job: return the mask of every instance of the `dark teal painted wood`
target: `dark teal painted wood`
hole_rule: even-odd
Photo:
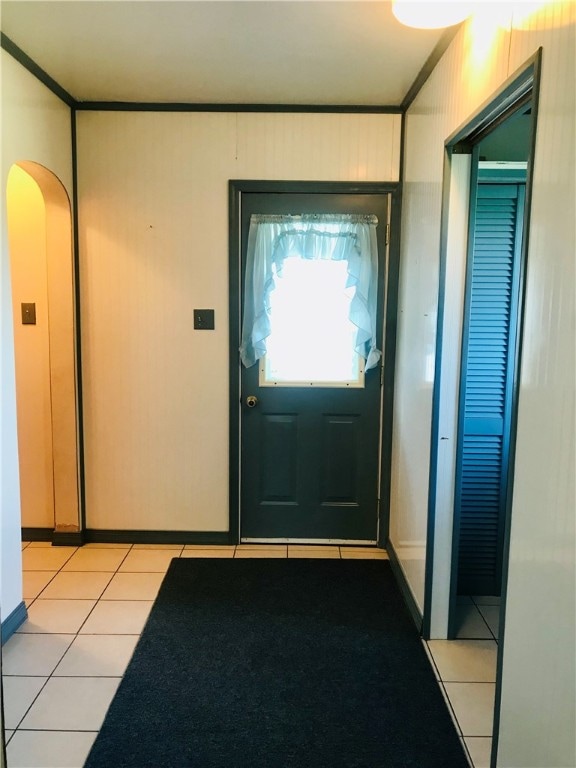
[[[386,286],[386,310],[383,385],[383,420],[380,471],[380,488],[378,542],[381,547],[387,546],[389,526],[390,484],[393,408],[394,394],[398,280],[399,276],[401,219],[401,184],[394,182],[350,182],[231,180],[229,184],[229,243],[230,265],[229,273],[230,363],[230,401],[229,424],[230,448],[229,504],[230,510],[229,536],[231,542],[239,541],[240,477],[240,406],[239,348],[240,342],[241,202],[247,194],[270,194],[275,195],[288,193],[366,195],[388,195],[391,202],[391,224]]]
[[[54,529],[46,527],[21,527],[21,537],[22,541],[30,542],[43,541],[48,542],[52,540]]]
[[[367,371],[365,389],[349,389],[318,387],[259,387],[257,364],[248,369],[242,368],[242,402],[250,395],[257,395],[259,402],[256,408],[241,407],[241,537],[261,539],[278,538],[313,539],[376,540],[378,529],[378,447],[380,423],[380,369]],[[244,264],[250,215],[254,213],[293,213],[318,212],[375,213],[379,219],[378,231],[380,261],[379,276],[379,300],[380,314],[378,328],[382,327],[382,299],[385,281],[385,226],[387,219],[387,195],[287,194],[254,194],[242,195],[242,260]]]
[[[4,645],[10,638],[27,619],[28,615],[25,603],[22,601],[1,624],[1,644]]]
[[[84,543],[84,530],[74,532],[66,532],[54,531],[51,538],[52,546],[82,546]]]
[[[69,107],[74,107],[77,103],[76,99],[70,94],[8,37],[2,32],[0,32],[0,47],[5,50],[26,69]]]
[[[170,544],[231,545],[237,543],[236,536],[230,532],[210,531],[194,532],[196,531],[120,530],[86,529],[83,533],[84,543]]]
[[[75,364],[77,408],[77,431],[79,512],[81,533],[86,529],[86,487],[85,464],[84,419],[82,335],[81,300],[81,282],[82,278],[80,266],[79,204],[78,183],[78,154],[77,121],[76,110],[72,107],[71,116],[72,199],[71,212],[72,218],[74,287]]]
[[[458,562],[457,594],[500,595],[501,586],[502,550],[508,478],[511,408],[516,350],[524,194],[524,184],[489,184],[479,183],[474,204],[473,249],[469,267],[462,361],[458,464],[456,478],[456,506]]]
[[[85,101],[76,103],[76,109],[84,111],[146,112],[175,113],[179,112],[226,113],[288,113],[311,114],[402,114],[402,106],[390,105],[333,105],[299,104],[213,103],[165,102],[128,102],[106,101]]]

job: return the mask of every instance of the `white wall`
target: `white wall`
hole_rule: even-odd
[[[20,523],[20,504],[16,418],[13,329],[9,255],[7,241],[5,194],[8,172],[15,162],[28,160],[37,162],[53,171],[60,179],[70,193],[72,184],[70,112],[68,108],[2,49],[0,53],[2,87],[1,92],[2,118],[2,172],[0,182],[2,193],[0,271],[0,349],[0,416],[1,422],[0,491],[1,569],[0,596],[3,621],[22,601],[22,589],[18,575],[21,571]]]
[[[548,6],[521,26],[519,17],[509,18],[504,26],[489,16],[502,6],[486,3],[480,22],[468,23],[457,37],[412,106],[407,119],[402,256],[395,405],[391,535],[416,598],[422,606],[427,512],[427,485],[421,479],[428,477],[432,390],[429,361],[435,345],[435,317],[437,305],[443,145],[445,140],[529,58],[543,45],[543,71],[534,175],[516,463],[502,685],[498,765],[507,768],[566,768],[574,765],[574,587],[574,372],[574,78],[575,4],[559,3]],[[446,496],[437,510],[435,561],[438,565],[450,559],[452,503]],[[447,301],[461,288],[459,280],[447,274]],[[452,334],[452,373],[457,376],[458,337]],[[448,596],[445,583],[435,598]]]
[[[575,609],[576,605],[575,536],[576,503],[575,494],[575,372],[575,307],[576,289],[575,270],[576,90],[574,86],[576,51],[576,5],[565,3],[542,18],[542,33],[536,20],[530,30],[512,37],[511,64],[516,67],[537,44],[542,44],[544,52],[528,262],[523,358],[522,362],[505,638],[504,642],[499,765],[538,768],[576,765],[576,664]],[[541,606],[536,623],[533,619],[535,605]]]
[[[307,114],[84,112],[78,115],[80,267],[87,526],[91,528],[203,531],[228,531],[228,376],[228,180],[240,179],[387,181],[398,179],[400,120],[398,115],[339,115]],[[211,332],[193,330],[193,308],[215,308],[216,330]]]
[[[473,44],[473,32],[469,27],[461,31],[431,76],[407,114],[399,295],[392,468],[390,537],[418,605],[423,609],[428,507],[428,479],[430,456],[430,446],[439,281],[439,260],[444,141],[508,76],[507,62],[500,50],[506,43],[507,35],[497,26],[493,41],[481,60],[475,61],[468,52]],[[450,288],[461,290],[461,269],[448,277]],[[445,516],[450,530],[451,509],[447,508],[438,513],[439,521]],[[455,333],[450,340],[459,353],[459,334]]]

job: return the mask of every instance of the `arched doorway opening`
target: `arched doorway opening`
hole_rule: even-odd
[[[80,531],[78,464],[78,437],[74,305],[74,281],[70,203],[64,186],[52,172],[37,163],[24,161],[11,166],[7,183],[7,214],[14,327],[16,387],[22,526],[26,538],[51,540],[55,543],[66,543],[66,537]]]

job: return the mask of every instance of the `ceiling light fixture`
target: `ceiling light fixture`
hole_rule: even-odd
[[[445,0],[438,2],[434,0],[392,0],[392,11],[397,20],[407,26],[423,29],[434,29],[448,27],[460,23],[472,13],[472,3],[461,0]]]

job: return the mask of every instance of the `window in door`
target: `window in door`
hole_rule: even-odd
[[[297,255],[285,260],[282,277],[276,281],[275,289],[270,296],[270,310],[271,332],[267,342],[267,351],[260,363],[260,386],[297,386],[308,385],[364,387],[364,361],[354,348],[357,329],[350,319],[350,304],[353,297],[353,288],[347,286],[348,275],[346,262],[302,259]],[[322,299],[320,308],[317,301],[320,295]],[[310,324],[310,317],[314,317],[314,322]]]

